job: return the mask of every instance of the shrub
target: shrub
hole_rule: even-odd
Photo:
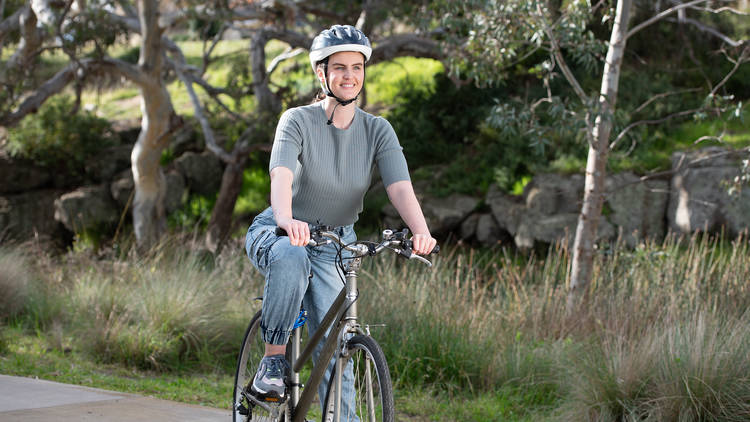
[[[42,106],[37,114],[27,117],[16,127],[9,130],[8,149],[12,156],[29,159],[43,166],[70,174],[82,174],[87,160],[94,156],[103,149],[116,143],[116,139],[107,120],[99,118],[89,112],[83,111],[72,115],[73,101],[69,96],[58,96],[50,99]]]

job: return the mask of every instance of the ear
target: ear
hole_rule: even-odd
[[[320,66],[316,66],[316,75],[320,83],[321,83],[325,84],[325,77],[324,70],[324,66],[318,65]]]

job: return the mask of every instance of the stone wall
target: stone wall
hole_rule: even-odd
[[[702,231],[715,233],[723,231],[733,237],[750,228],[750,185],[733,195],[729,194],[728,183],[740,174],[742,156],[739,152],[712,147],[693,152],[674,154],[672,170],[659,177],[640,176],[629,172],[609,175],[607,179],[603,218],[599,223],[598,236],[600,240],[611,241],[620,238],[631,247],[647,238],[661,240],[669,231],[687,234]],[[563,240],[570,240],[574,235],[583,196],[584,180],[583,175],[539,174],[534,177],[520,196],[509,195],[492,185],[483,199],[457,195],[442,199],[423,198],[424,210],[432,231],[440,236],[451,232],[461,239],[485,245],[510,244],[523,249]],[[392,207],[387,205],[384,211],[386,226],[395,227],[403,225]]]
[[[81,185],[71,185],[69,181],[58,178],[48,170],[22,160],[13,160],[0,152],[0,241],[15,241],[20,242],[33,238],[56,239],[89,229],[113,229],[123,217],[130,218],[129,214],[134,185],[130,164],[131,145],[121,145],[109,151],[98,160],[93,160],[86,165],[85,182]],[[190,193],[209,195],[218,191],[223,173],[223,163],[210,151],[198,152],[185,147],[176,159],[164,169],[167,188],[166,209],[169,214],[182,206]]]
[[[668,231],[690,233],[701,231],[717,232],[723,230],[733,237],[750,227],[750,186],[730,196],[727,184],[739,174],[742,157],[737,152],[711,147],[694,152],[674,154],[672,171],[660,177],[646,177],[627,172],[608,175],[603,217],[598,230],[600,240],[613,240],[619,237],[632,247],[646,238],[662,239]],[[110,227],[116,224],[128,210],[133,190],[132,174],[129,168],[129,151],[127,147],[110,153],[99,162],[91,162],[91,173],[98,175],[84,186],[65,186],[52,175],[31,163],[14,161],[0,154],[0,240],[23,240],[38,236],[55,237],[96,227]],[[572,238],[575,232],[584,186],[583,175],[539,174],[526,186],[521,196],[510,195],[492,185],[484,198],[455,194],[443,199],[419,195],[426,190],[418,183],[414,184],[433,234],[485,245],[505,244],[524,249]],[[223,171],[222,164],[212,153],[186,150],[165,169],[167,184],[166,210],[171,212],[181,207],[190,193],[209,195],[218,191]],[[384,225],[395,228],[404,226],[391,204],[382,209]]]

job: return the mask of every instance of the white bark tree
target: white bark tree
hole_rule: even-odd
[[[598,113],[591,131],[585,175],[584,197],[578,221],[573,249],[573,255],[570,278],[570,287],[567,306],[570,312],[577,304],[581,293],[589,283],[592,277],[594,246],[598,223],[601,216],[604,197],[607,165],[610,137],[613,125],[612,121],[618,93],[620,73],[627,40],[627,32],[631,16],[632,0],[618,0],[602,78],[602,83],[598,103]]]
[[[610,152],[620,76],[628,39],[650,25],[670,19],[677,14],[677,21],[718,39],[730,49],[741,50],[733,61],[735,65],[731,72],[715,85],[709,80],[708,98],[712,100],[718,91],[750,56],[747,39],[737,41],[712,26],[686,16],[688,11],[699,13],[732,13],[746,17],[748,12],[737,8],[738,2],[730,0],[702,0],[653,2],[642,2],[639,6],[655,12],[631,29],[630,23],[635,1],[631,0],[616,0],[612,26],[604,60],[599,95],[589,95],[566,62],[566,56],[576,55],[580,62],[595,61],[599,43],[591,32],[586,30],[587,22],[596,10],[607,6],[608,1],[588,2],[562,2],[555,0],[518,0],[502,2],[476,0],[464,5],[449,2],[441,8],[439,16],[449,29],[447,36],[452,46],[461,46],[455,52],[459,69],[468,77],[480,82],[495,82],[505,77],[505,70],[519,63],[532,64],[524,61],[544,50],[550,57],[538,67],[547,73],[545,80],[547,97],[531,100],[531,116],[535,118],[534,109],[543,103],[565,105],[552,95],[549,80],[552,74],[561,74],[578,99],[581,111],[570,111],[568,115],[580,115],[588,145],[588,153],[585,171],[585,190],[576,230],[570,274],[570,287],[566,306],[570,313],[576,310],[591,281],[592,276],[597,228],[602,212],[608,159]],[[658,123],[677,117],[689,116],[701,111],[720,109],[709,101],[702,108],[683,111],[663,118],[634,122],[628,125],[615,137],[615,144],[631,129],[640,125]],[[642,107],[669,95],[661,93],[646,101]],[[510,119],[497,119],[504,123],[515,124],[513,114]]]
[[[230,232],[232,212],[240,190],[243,172],[251,151],[269,147],[275,119],[281,110],[282,93],[272,87],[270,76],[281,61],[307,49],[318,31],[333,23],[360,21],[361,25],[373,25],[378,20],[366,18],[372,12],[383,12],[388,5],[368,1],[333,10],[327,1],[297,2],[282,0],[236,4],[230,8],[213,9],[199,2],[195,7],[166,9],[165,3],[153,0],[85,2],[70,0],[63,4],[46,0],[29,0],[0,23],[0,45],[5,45],[15,32],[20,34],[13,57],[0,64],[0,84],[4,85],[0,97],[0,126],[13,126],[30,113],[34,113],[46,100],[74,84],[78,94],[88,77],[107,75],[125,80],[138,87],[141,95],[141,130],[131,155],[135,189],[132,213],[136,239],[140,249],[148,249],[158,241],[166,229],[166,217],[164,208],[165,180],[159,161],[163,151],[169,144],[173,132],[184,124],[182,118],[176,114],[167,89],[169,75],[175,74],[187,88],[208,148],[226,164],[219,195],[208,227],[207,246],[217,252]],[[209,86],[204,77],[211,59],[211,47],[206,51],[202,70],[188,65],[180,49],[170,38],[170,32],[195,14],[207,21],[219,21],[222,27],[212,47],[217,43],[222,31],[230,27],[242,31],[250,41],[252,92],[258,103],[257,109],[244,115],[233,111],[220,100],[219,94],[228,93],[226,88]],[[401,34],[381,40],[372,57],[372,63],[406,55],[439,58],[441,53],[437,42],[412,34]],[[236,118],[244,121],[248,127],[230,150],[225,149],[211,127],[204,105],[193,88],[198,84],[220,108]],[[68,56],[70,63],[46,81],[35,83],[32,64],[46,50],[60,50]],[[140,55],[137,65],[112,58],[108,49],[117,39],[136,35],[140,41]],[[288,44],[292,53],[285,52],[266,67],[266,44],[272,40],[281,40]],[[80,46],[95,46],[95,58],[83,57]]]

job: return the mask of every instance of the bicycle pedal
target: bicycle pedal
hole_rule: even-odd
[[[272,404],[279,404],[277,405],[283,404],[286,400],[288,394],[285,393],[283,397],[279,397],[275,395],[265,395],[254,392],[251,389],[246,392],[249,397],[255,401],[267,403]]]

